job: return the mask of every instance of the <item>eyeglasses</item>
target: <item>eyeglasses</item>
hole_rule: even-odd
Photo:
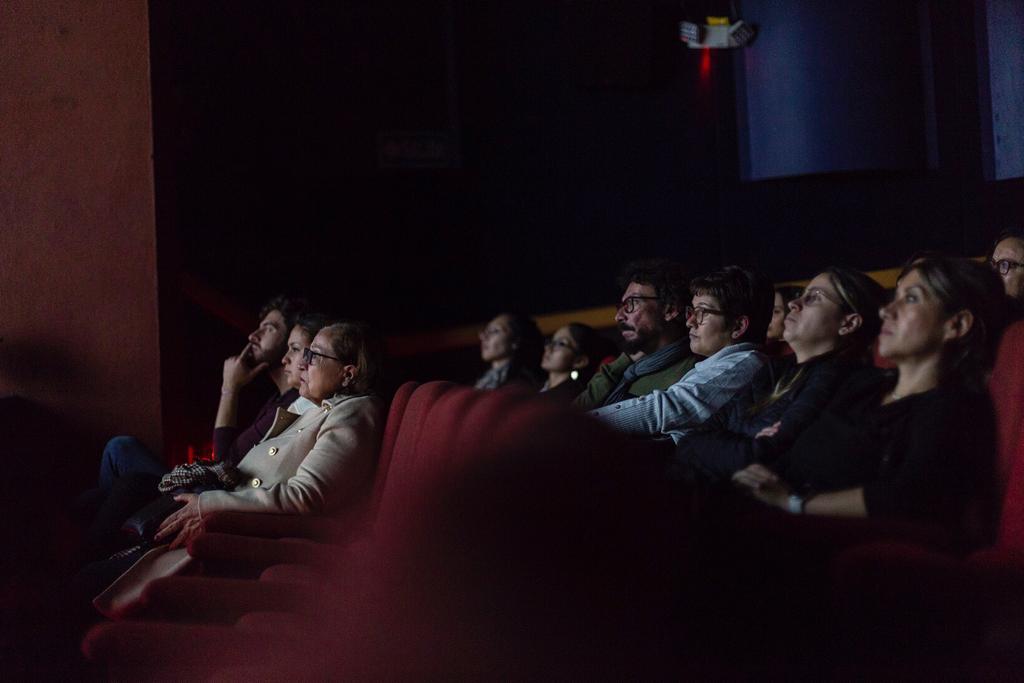
[[[996,259],[990,259],[989,264],[993,269],[1003,276],[1018,268],[1024,268],[1024,263],[1014,261],[1006,259],[994,260]]]
[[[692,317],[698,326],[703,324],[703,323],[707,314],[725,315],[725,311],[703,307],[685,306],[685,314],[687,321]]]
[[[320,358],[327,358],[342,362],[340,358],[317,352],[308,347],[305,347],[302,352],[302,358],[304,363],[310,366],[319,365],[322,361],[317,360]]]
[[[648,296],[635,295],[624,298],[618,305],[617,308],[621,308],[627,313],[634,313],[640,300],[658,300],[661,298],[657,296]]]
[[[563,339],[547,338],[544,342],[544,346],[548,348],[564,348],[574,352],[578,351],[572,346],[571,343]]]
[[[806,289],[796,300],[802,302],[806,305],[814,305],[824,300],[829,301],[841,307],[844,307],[843,302],[838,298],[834,296],[822,289],[815,287]]]

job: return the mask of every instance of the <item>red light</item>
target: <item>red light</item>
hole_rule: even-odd
[[[195,446],[190,444],[187,448],[187,462],[190,464],[198,462],[201,463],[214,462],[214,454],[212,442],[208,442],[198,449]]]
[[[700,75],[703,80],[709,79],[711,75],[711,59],[710,48],[704,48],[702,52],[700,67]]]

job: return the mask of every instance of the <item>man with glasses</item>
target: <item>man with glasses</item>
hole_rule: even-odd
[[[990,266],[1002,277],[1005,291],[1010,300],[1013,310],[1019,314],[1024,312],[1024,231],[1020,228],[1013,228],[1004,231],[999,235],[994,243],[989,259]]]
[[[690,283],[691,303],[685,310],[691,352],[704,358],[679,380],[664,390],[656,390],[648,395],[629,399],[594,410],[590,414],[619,431],[635,435],[667,435],[677,442],[690,430],[700,425],[751,382],[766,360],[759,350],[765,339],[774,301],[774,289],[771,282],[761,274],[735,266],[729,266],[720,271],[695,279]]]
[[[683,309],[689,297],[688,279],[680,265],[667,259],[632,262],[624,268],[619,280],[620,287],[625,290],[618,305],[615,318],[623,343],[624,352],[616,360],[601,367],[594,375],[584,390],[575,400],[575,406],[588,410],[647,394],[657,389],[665,390],[692,369],[696,360],[690,352]]]

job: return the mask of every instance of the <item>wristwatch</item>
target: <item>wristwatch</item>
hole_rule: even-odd
[[[806,499],[798,494],[789,494],[787,502],[787,510],[792,514],[804,514],[805,511]]]

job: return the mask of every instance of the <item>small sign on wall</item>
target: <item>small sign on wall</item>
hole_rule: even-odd
[[[459,166],[459,157],[453,133],[449,131],[386,131],[378,134],[378,167],[383,169],[390,168],[455,168]]]

